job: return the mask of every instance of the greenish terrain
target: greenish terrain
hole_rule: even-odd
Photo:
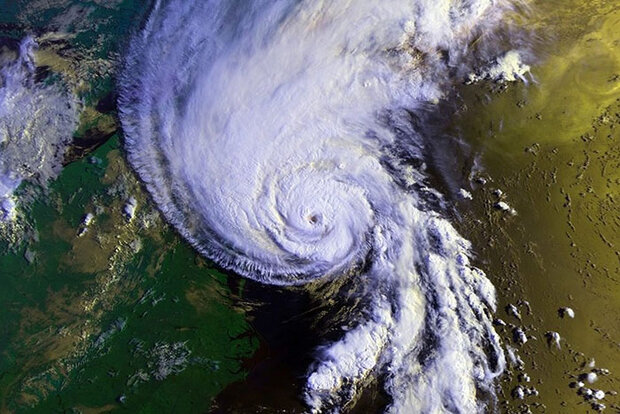
[[[16,222],[3,226],[0,257],[0,412],[71,412],[94,413],[122,410],[128,412],[206,412],[215,396],[229,384],[246,376],[242,364],[257,347],[243,309],[237,305],[240,298],[228,288],[228,278],[202,259],[164,223],[124,160],[116,121],[113,89],[120,50],[146,11],[142,1],[83,1],[22,1],[0,7],[0,37],[18,40],[30,33],[39,43],[35,61],[50,83],[60,78],[78,94],[83,103],[81,122],[60,177],[46,191],[26,182],[19,190],[19,198],[24,201]],[[137,202],[135,217],[130,217],[123,211],[132,196]]]

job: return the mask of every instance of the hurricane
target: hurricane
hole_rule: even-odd
[[[128,48],[120,81],[119,109],[127,156],[164,216],[195,249],[224,268],[268,285],[308,285],[348,280],[364,307],[341,337],[322,346],[307,374],[301,396],[312,413],[344,412],[351,406],[372,378],[378,378],[390,400],[385,410],[390,413],[482,413],[492,410],[495,380],[506,367],[501,343],[491,324],[496,290],[483,272],[471,264],[471,247],[432,200],[443,197],[427,181],[425,142],[432,138],[419,122],[450,93],[451,86],[487,63],[472,51],[472,45],[492,44],[491,33],[500,26],[511,3],[491,0],[279,0],[265,1],[172,0],[157,2]]]

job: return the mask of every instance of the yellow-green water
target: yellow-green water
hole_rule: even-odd
[[[525,24],[535,29],[540,42],[534,49],[538,60],[532,67],[533,83],[511,85],[500,93],[480,85],[461,88],[466,109],[457,116],[451,128],[471,146],[488,181],[486,185],[474,184],[473,203],[460,203],[469,210],[461,224],[472,239],[481,265],[495,281],[501,306],[497,316],[510,323],[525,327],[526,334],[536,336],[518,349],[534,385],[540,392],[540,397],[514,401],[509,394],[518,383],[515,370],[503,380],[508,402],[502,410],[519,412],[525,402],[533,412],[569,413],[593,411],[569,385],[578,374],[591,371],[582,365],[595,359],[596,367],[607,368],[612,372],[588,387],[605,391],[620,391],[620,161],[620,1],[539,1],[533,5]],[[505,313],[504,306],[527,300],[532,308],[531,316],[522,305],[523,324]],[[515,216],[496,210],[492,205],[501,198],[492,193],[496,189],[502,190],[504,200],[518,212]],[[547,344],[546,331],[556,331],[563,337],[560,350]],[[608,395],[602,401],[610,412],[620,412],[618,396]],[[577,313],[574,319],[558,317],[558,308],[569,306]],[[508,344],[512,342],[510,329],[499,328]]]

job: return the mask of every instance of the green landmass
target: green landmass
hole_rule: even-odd
[[[129,412],[208,412],[212,400],[226,385],[244,378],[243,359],[250,357],[257,346],[243,310],[236,305],[239,292],[230,292],[225,275],[199,256],[165,224],[125,161],[116,120],[114,86],[120,51],[146,13],[144,1],[12,1],[0,11],[0,37],[18,40],[32,34],[40,45],[35,60],[46,82],[64,81],[83,102],[80,123],[61,174],[46,190],[26,182],[19,188],[20,210],[16,222],[4,229],[0,249],[0,401],[0,412],[71,412],[96,413],[123,410]],[[137,206],[134,215],[127,215],[126,206],[133,197]]]

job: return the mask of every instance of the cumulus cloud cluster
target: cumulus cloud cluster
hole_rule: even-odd
[[[34,52],[37,46],[32,37],[27,37],[21,42],[18,55],[15,59],[7,54],[0,56],[0,220],[10,220],[15,214],[15,202],[13,193],[24,179],[43,184],[56,177],[60,171],[66,147],[70,142],[77,125],[79,104],[73,95],[60,85],[35,82],[35,69]]]

